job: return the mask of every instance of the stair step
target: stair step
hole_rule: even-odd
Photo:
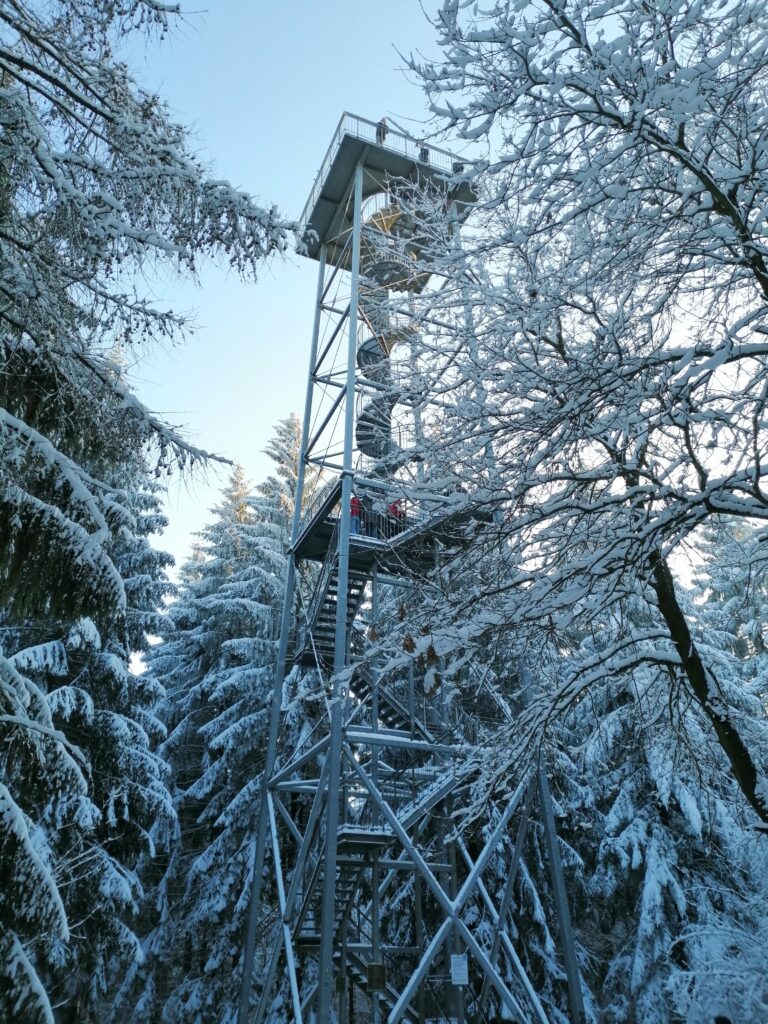
[[[346,962],[347,972],[356,984],[367,994],[368,966],[366,962],[348,955]],[[389,1011],[393,1009],[400,996],[391,985],[387,984],[385,988],[379,991],[379,998]],[[409,1024],[417,1024],[419,1018],[417,1014],[409,1008],[405,1010],[402,1019]]]

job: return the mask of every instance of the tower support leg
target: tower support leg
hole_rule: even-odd
[[[569,1003],[572,1024],[583,1024],[585,1016],[582,992],[570,915],[566,894],[563,870],[559,850],[551,795],[547,778],[543,768],[539,765],[537,772],[545,836],[547,842],[554,897],[558,920],[561,947],[566,973]]]
[[[494,967],[497,961],[501,942],[512,901],[515,881],[527,832],[532,803],[535,791],[535,783],[533,779],[529,784],[525,803],[516,836],[513,856],[509,868],[496,923],[489,958]],[[490,984],[485,977],[479,1001],[480,1014],[484,1013],[490,991]]]
[[[330,743],[327,757],[329,764],[324,871],[322,900],[318,998],[318,1024],[330,1024],[334,975],[333,966],[334,911],[336,896],[337,831],[339,823],[339,809],[343,716],[345,691],[339,677],[346,665],[347,653],[347,599],[349,576],[349,546],[353,467],[352,458],[354,426],[357,323],[359,281],[363,166],[359,162],[355,171],[350,307],[348,325],[348,345],[342,487],[339,529],[339,554],[334,656],[334,678],[331,708]]]

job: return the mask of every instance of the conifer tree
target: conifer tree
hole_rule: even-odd
[[[27,674],[23,674],[5,654],[0,652],[0,708],[2,732],[0,787],[0,870],[4,881],[0,895],[0,1019],[24,1019],[33,1024],[53,1024],[51,1003],[38,971],[38,959],[54,960],[54,951],[70,939],[70,928],[56,877],[56,859],[50,836],[76,823],[87,829],[96,821],[96,809],[88,797],[87,764],[82,756],[55,727],[45,694]],[[60,649],[39,650],[39,660],[45,659],[53,671],[61,657]]]
[[[188,146],[184,130],[172,122],[160,99],[137,86],[114,49],[130,31],[165,32],[177,9],[150,0],[55,2],[46,5],[0,4],[0,162],[3,166],[0,245],[3,291],[0,318],[0,459],[5,468],[0,491],[0,600],[19,617],[45,606],[62,615],[101,615],[125,608],[125,593],[105,547],[111,526],[130,518],[101,472],[143,445],[154,446],[160,464],[189,463],[202,455],[146,410],[115,373],[105,350],[117,334],[128,348],[140,339],[168,339],[184,328],[184,318],[157,308],[128,286],[148,260],[164,257],[192,274],[203,256],[221,254],[242,272],[252,273],[261,257],[284,246],[284,228],[274,210],[268,212],[224,182],[210,179]]]
[[[204,457],[136,400],[109,354],[113,338],[120,336],[128,349],[138,341],[166,340],[183,332],[184,318],[156,307],[137,288],[142,269],[159,257],[193,276],[202,258],[219,254],[243,274],[252,274],[261,259],[284,246],[286,226],[277,215],[208,173],[161,101],[138,86],[116,52],[127,33],[165,32],[179,9],[151,0],[54,2],[42,4],[0,3],[0,599],[2,622],[21,632],[5,634],[0,669],[0,873],[8,882],[0,896],[0,1017],[34,1022],[52,1019],[50,983],[63,1012],[82,1014],[93,999],[78,989],[79,979],[59,987],[76,946],[97,975],[102,971],[112,911],[121,920],[139,894],[132,878],[119,879],[164,802],[158,762],[146,754],[155,726],[148,710],[156,694],[148,676],[138,683],[128,673],[127,660],[141,630],[135,610],[155,614],[145,599],[158,578],[137,569],[141,535],[130,484],[120,476],[142,451],[157,473]],[[100,911],[79,917],[82,895],[89,886]],[[118,957],[133,942],[127,933],[111,946]],[[93,889],[93,870],[107,889]],[[55,703],[46,690],[61,689]]]
[[[141,954],[133,926],[143,891],[135,870],[142,853],[152,852],[151,830],[175,813],[165,783],[165,767],[153,752],[164,731],[152,711],[162,691],[149,673],[134,674],[131,660],[147,652],[149,636],[158,631],[163,598],[171,591],[165,572],[172,559],[152,547],[147,537],[164,527],[156,485],[135,480],[135,473],[120,473],[127,508],[132,509],[133,529],[114,536],[107,550],[120,575],[129,602],[126,618],[97,626],[91,618],[81,618],[73,624],[50,616],[3,628],[0,637],[7,663],[38,693],[50,717],[50,727],[64,749],[72,751],[82,772],[78,795],[45,778],[52,756],[41,764],[41,783],[33,787],[21,771],[9,771],[7,780],[27,829],[47,859],[66,928],[24,932],[23,891],[12,885],[7,894],[10,910],[16,904],[15,920],[7,922],[22,943],[31,973],[25,986],[20,976],[6,978],[8,1006],[19,1000],[31,1022],[53,1013],[60,1024],[99,1021],[111,976]],[[10,766],[22,751],[23,726],[15,742],[8,744]],[[4,849],[4,865],[14,875],[13,850]]]
[[[722,838],[716,837],[707,850],[708,860],[725,859],[726,896],[711,885],[696,890],[696,916],[680,938],[686,952],[670,984],[673,1005],[680,1017],[695,1024],[704,1024],[717,1014],[732,1020],[762,1020],[768,1013],[768,991],[765,986],[764,954],[768,916],[768,853],[759,836],[739,823]],[[761,531],[730,517],[719,517],[702,530],[697,550],[701,560],[695,572],[690,595],[691,617],[695,624],[698,641],[717,671],[730,703],[738,710],[741,728],[761,755],[762,763],[768,763],[768,651],[765,640],[766,565]]]
[[[150,664],[167,691],[163,712],[170,734],[161,749],[171,767],[179,827],[171,839],[167,865],[155,892],[159,920],[146,941],[147,968],[128,977],[116,1005],[132,1004],[133,1019],[206,1024],[234,1019],[242,947],[248,904],[254,819],[274,675],[276,645],[284,587],[296,465],[298,422],[294,417],[279,424],[267,450],[276,463],[276,473],[252,493],[241,468],[236,468],[210,523],[202,532],[193,558],[183,566],[179,598],[169,611],[170,629],[163,629],[163,642],[150,653]]]
[[[659,627],[659,613],[651,592],[638,582],[635,594],[623,603],[621,617],[607,618],[584,637],[561,668],[566,675],[581,671],[586,682],[597,667],[602,680],[571,711],[566,725],[553,730],[574,751],[577,776],[584,780],[562,807],[569,839],[584,864],[576,919],[580,942],[593,954],[586,975],[603,1021],[613,1024],[674,1024],[676,1008],[686,1007],[684,1019],[692,1024],[708,1024],[719,1013],[740,1020],[738,992],[755,991],[758,985],[748,936],[755,942],[766,903],[759,865],[764,864],[748,812],[739,809],[735,784],[724,771],[723,756],[706,719],[685,692],[676,653]],[[730,707],[739,709],[741,727],[757,751],[767,751],[765,711],[750,694],[746,678],[758,672],[739,657],[739,627],[732,615],[734,602],[748,608],[745,590],[738,600],[732,550],[710,551],[706,574],[728,581],[722,605],[685,601],[700,649],[715,664]],[[721,952],[729,944],[726,936],[737,934],[744,938],[738,983],[722,987],[705,1002],[698,988],[710,969],[703,951],[718,948],[712,934],[719,936]],[[649,644],[640,657],[616,657],[642,634]],[[581,831],[568,827],[573,821],[582,821]]]

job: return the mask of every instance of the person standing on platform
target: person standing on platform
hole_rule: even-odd
[[[358,536],[360,532],[360,522],[362,510],[362,504],[359,498],[354,494],[351,499],[350,516],[350,536]]]
[[[394,536],[400,533],[404,529],[406,516],[403,501],[400,497],[390,502],[387,508],[389,519],[389,535]]]
[[[386,117],[382,117],[376,126],[376,141],[377,145],[384,145],[388,130]]]

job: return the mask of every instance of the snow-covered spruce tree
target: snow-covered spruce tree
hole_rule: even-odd
[[[765,986],[764,958],[759,953],[765,946],[768,912],[767,853],[759,839],[732,828],[726,837],[709,848],[710,857],[725,856],[728,883],[725,897],[713,886],[696,893],[696,919],[679,938],[686,952],[682,965],[670,982],[674,1005],[681,1018],[696,1024],[708,1022],[714,1012],[734,1020],[762,1020],[768,1013],[768,992]],[[762,728],[768,706],[768,653],[765,640],[766,567],[761,532],[738,520],[719,517],[704,531],[698,545],[704,562],[694,573],[691,614],[699,644],[718,669],[718,677],[729,692],[729,700],[740,713],[742,730],[756,747],[762,740],[764,756],[768,757]]]
[[[292,496],[283,484],[293,471],[285,459],[286,424],[281,424],[267,451],[278,460],[278,474],[252,494],[241,468],[236,469],[210,524],[201,533],[195,556],[184,566],[178,600],[169,611],[171,629],[162,629],[163,642],[151,651],[148,662],[167,692],[163,708],[170,735],[160,750],[171,767],[179,827],[171,845],[167,868],[154,893],[160,917],[146,944],[147,966],[125,981],[116,1012],[130,1000],[136,1022],[159,1019],[190,1024],[228,1021],[234,1017],[247,915],[255,808],[258,804],[258,776],[265,746],[286,569]]]
[[[26,977],[17,969],[20,955],[3,957],[0,1002],[10,1019],[17,1011],[31,1021],[50,1018],[52,1004],[58,1022],[97,1020],[111,965],[125,964],[138,954],[138,942],[131,928],[141,890],[134,872],[139,854],[150,846],[147,834],[159,818],[173,814],[160,763],[151,753],[150,744],[162,731],[151,710],[159,692],[150,677],[134,677],[129,670],[130,655],[146,650],[148,630],[156,630],[159,605],[168,586],[163,569],[170,559],[153,550],[145,537],[163,525],[151,487],[144,494],[126,495],[126,509],[135,508],[134,531],[123,530],[105,547],[122,579],[129,604],[127,617],[97,627],[91,618],[71,623],[46,614],[2,630],[3,659],[8,671],[16,671],[19,702],[29,693],[43,712],[31,725],[45,728],[45,742],[28,742],[29,723],[20,716],[9,717],[5,740],[3,781],[16,808],[17,822],[51,877],[49,890],[40,884],[40,875],[23,871],[18,848],[4,835],[1,858],[4,876],[13,880],[4,892],[3,914],[6,938],[20,945],[27,965]],[[80,771],[59,783],[61,750],[70,750]],[[51,899],[59,907],[59,927],[40,926]]]
[[[130,660],[147,653],[149,636],[159,632],[163,599],[172,591],[165,572],[172,559],[152,547],[147,537],[165,527],[155,483],[124,473],[120,479],[126,491],[125,503],[136,519],[133,532],[123,529],[107,548],[124,584],[128,612],[123,619],[97,627],[92,619],[82,618],[74,624],[40,617],[22,626],[2,629],[2,646],[11,663],[46,695],[54,726],[78,750],[88,787],[88,799],[45,804],[36,830],[50,855],[52,872],[69,925],[68,941],[42,933],[27,947],[59,1023],[101,1020],[105,995],[115,971],[123,971],[141,952],[133,928],[143,890],[135,871],[141,855],[154,852],[149,832],[175,816],[165,781],[166,768],[153,751],[165,734],[153,712],[162,692],[150,673],[133,674]]]
[[[760,1018],[737,993],[758,989],[758,974],[750,974],[750,933],[754,942],[766,912],[765,887],[760,874],[765,857],[748,812],[736,800],[736,782],[726,773],[724,753],[712,736],[707,718],[687,692],[676,649],[665,632],[652,589],[639,582],[634,597],[623,602],[569,654],[564,671],[581,677],[586,694],[574,704],[560,737],[570,744],[587,800],[565,808],[564,826],[582,811],[590,828],[570,840],[584,861],[587,898],[573,918],[582,944],[592,953],[588,973],[602,1020],[615,1024],[690,1022],[709,1024],[717,1014],[744,1024]],[[722,630],[711,648],[712,630],[695,622],[701,610],[680,595],[702,651],[717,667],[720,684],[742,730],[762,757],[767,753],[764,709],[745,691],[742,661],[732,653],[736,635]],[[704,1002],[697,986],[717,969],[706,951],[727,948],[727,936],[738,934],[744,940],[740,976],[723,962],[730,981]],[[698,989],[698,1000],[688,997]]]
[[[86,829],[97,815],[88,795],[87,767],[82,756],[54,726],[44,692],[16,669],[11,660],[0,653],[3,740],[0,785],[0,867],[4,881],[0,898],[0,1014],[7,1020],[54,1021],[50,1003],[34,963],[41,938],[48,947],[43,953],[52,959],[53,947],[69,940],[69,926],[55,875],[55,856],[49,841],[47,826],[56,830],[76,820]],[[53,650],[50,657],[57,658],[60,652]]]
[[[155,0],[53,2],[44,4],[0,3],[0,481],[0,605],[5,623],[46,630],[51,622],[74,629],[80,620],[90,619],[106,645],[129,613],[128,595],[111,545],[134,531],[134,514],[116,473],[143,448],[158,468],[197,460],[201,455],[138,404],[108,358],[109,340],[119,335],[126,347],[139,340],[167,339],[185,326],[181,317],[154,308],[136,289],[141,269],[160,258],[193,275],[201,258],[217,255],[250,274],[263,256],[284,246],[286,228],[275,214],[219,180],[210,178],[159,100],[136,86],[127,67],[114,56],[114,43],[129,31],[163,31],[178,8]],[[70,932],[48,830],[76,819],[83,828],[98,821],[87,757],[55,729],[45,692],[4,657],[0,661],[1,846],[4,878],[0,930],[3,1013],[11,1018],[50,1019],[50,1004],[26,943],[47,934],[53,943],[67,940]]]
[[[506,514],[500,540],[515,551],[521,571],[504,585],[506,604],[495,628],[527,623],[566,629],[575,615],[588,622],[633,593],[635,575],[654,588],[663,626],[676,650],[686,687],[705,715],[744,797],[763,824],[768,825],[764,763],[741,730],[741,714],[722,700],[714,665],[706,663],[690,629],[668,556],[683,539],[715,513],[768,519],[768,500],[762,479],[766,446],[764,398],[768,358],[768,238],[763,210],[768,199],[768,152],[762,143],[768,121],[768,10],[756,0],[713,5],[709,0],[667,0],[644,6],[622,0],[536,0],[528,4],[500,1],[483,9],[446,0],[436,21],[445,59],[431,64],[417,63],[439,122],[483,149],[483,160],[466,168],[480,192],[474,223],[463,232],[467,253],[456,255],[455,287],[441,290],[443,324],[453,316],[456,329],[429,350],[435,378],[425,391],[442,388],[441,430],[435,437],[471,468],[492,439],[502,482],[494,499]],[[483,600],[457,605],[456,618],[485,635]],[[567,686],[552,697],[537,727],[576,696]],[[467,304],[474,314],[471,336],[464,323]]]
[[[140,89],[113,51],[118,39],[133,30],[163,32],[179,6],[148,0],[86,0],[35,5],[0,3],[0,163],[3,167],[0,244],[2,302],[0,306],[0,382],[2,485],[0,597],[6,609],[20,615],[44,605],[71,615],[122,607],[124,597],[118,576],[101,546],[121,514],[119,500],[99,476],[99,468],[142,443],[156,443],[160,462],[187,462],[200,456],[145,411],[111,371],[99,342],[120,335],[124,347],[146,338],[167,339],[184,326],[183,318],[154,308],[131,286],[143,264],[162,258],[192,274],[204,256],[222,256],[244,273],[251,273],[262,257],[285,244],[285,228],[276,215],[220,180],[212,180],[189,149],[184,129],[172,122],[159,98]],[[109,416],[105,404],[117,402],[122,414]]]

